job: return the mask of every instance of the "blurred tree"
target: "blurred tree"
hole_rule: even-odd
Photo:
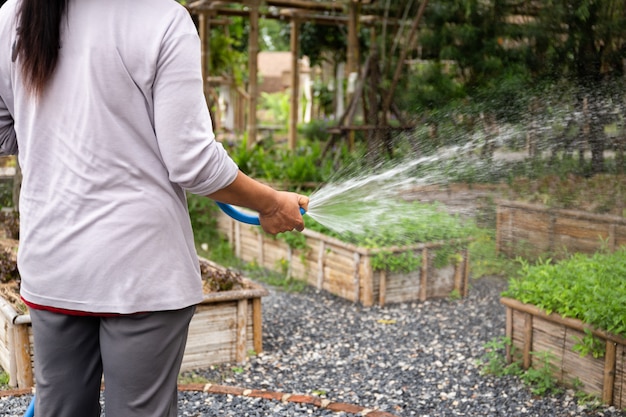
[[[626,64],[626,11],[623,0],[551,0],[536,8],[537,14],[536,24],[530,26],[535,34],[534,53],[539,59],[529,61],[538,77],[552,82],[565,77],[573,83],[576,109],[584,116],[581,132],[584,136],[580,143],[588,142],[591,152],[591,174],[604,171],[604,154],[608,140],[605,133],[605,126],[615,121],[620,115],[614,103],[624,104],[624,98],[619,88],[615,88],[618,82],[623,80]]]

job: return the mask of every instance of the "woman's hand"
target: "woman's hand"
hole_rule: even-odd
[[[270,207],[266,210],[259,212],[259,218],[261,226],[265,232],[272,234],[295,230],[300,231],[304,230],[304,221],[299,208],[303,208],[306,212],[308,208],[309,200],[306,196],[291,192],[276,191],[275,203],[273,207]]]

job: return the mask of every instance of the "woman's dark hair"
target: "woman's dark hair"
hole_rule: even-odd
[[[41,95],[54,72],[58,60],[60,44],[60,29],[61,21],[67,7],[67,0],[22,0],[19,8],[18,17],[19,15],[17,33],[18,37],[15,53],[20,57],[21,69],[27,90],[37,96]]]

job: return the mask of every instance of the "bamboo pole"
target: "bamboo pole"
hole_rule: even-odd
[[[257,118],[258,88],[258,64],[259,42],[259,0],[247,0],[246,4],[249,8],[249,22],[250,26],[249,39],[249,86],[248,90],[249,96],[248,133],[248,146],[251,147],[257,142]]]
[[[289,126],[288,137],[289,150],[296,150],[297,140],[297,128],[299,109],[300,78],[299,57],[299,39],[300,21],[298,18],[294,17],[291,22],[291,39],[290,39],[292,59],[291,66],[291,100]]]

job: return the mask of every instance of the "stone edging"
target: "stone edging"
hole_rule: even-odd
[[[214,394],[241,396],[291,403],[308,404],[335,412],[341,412],[370,417],[399,417],[393,414],[351,404],[334,402],[313,395],[293,394],[262,390],[251,389],[213,384],[182,384],[178,386],[179,391],[196,392],[203,392]],[[33,389],[16,389],[0,391],[0,397],[29,395],[33,393]]]

